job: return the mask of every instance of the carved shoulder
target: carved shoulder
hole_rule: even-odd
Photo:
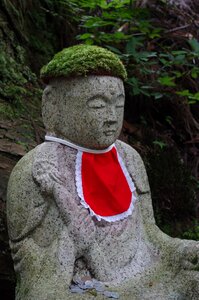
[[[45,204],[42,196],[41,196],[39,187],[35,183],[32,177],[32,168],[33,162],[38,146],[23,157],[17,164],[13,170],[10,177],[8,185],[7,194],[7,214],[9,235],[11,240],[16,241],[21,239],[27,235],[30,231],[34,229],[43,217],[46,211],[47,207],[46,202]]]
[[[127,144],[121,141],[117,140],[116,142],[116,146],[118,150],[118,151],[122,158],[134,182],[136,186],[137,191],[139,194],[146,193],[150,191],[150,189],[147,176],[145,167],[143,162],[140,156],[137,151]]]

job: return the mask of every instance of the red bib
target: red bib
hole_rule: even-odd
[[[115,145],[111,150],[105,153],[94,154],[78,151],[76,163],[76,180],[77,190],[83,206],[89,209],[91,215],[94,215],[99,220],[103,219],[109,222],[117,221],[125,218],[132,214],[135,199],[136,199],[134,194],[135,188],[127,170],[121,158],[117,152]]]

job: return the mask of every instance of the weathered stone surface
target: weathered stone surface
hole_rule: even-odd
[[[37,141],[39,142],[36,137],[38,132],[41,138],[40,143],[44,134],[42,135],[42,121],[34,118],[35,128],[30,120],[30,115],[26,115],[22,118],[17,118],[13,120],[2,118],[0,122],[0,193],[0,296],[1,299],[11,300],[15,298],[15,283],[16,283],[13,266],[13,262],[11,256],[8,238],[6,216],[6,193],[8,180],[11,172],[13,168],[24,153],[33,148],[37,145]],[[35,110],[31,110],[31,113],[35,113]],[[39,106],[37,109],[39,110]]]
[[[44,124],[47,130],[48,134],[64,138],[88,148],[106,148],[115,141],[118,137],[122,127],[124,104],[124,89],[122,80],[118,78],[107,76],[90,76],[69,80],[62,78],[52,80],[50,85],[48,85],[44,91],[43,98],[43,118]]]
[[[112,223],[97,220],[89,215],[88,211],[80,203],[75,184],[75,162],[77,150],[54,142],[45,142],[24,156],[15,167],[10,178],[8,189],[8,200],[7,209],[10,240],[13,258],[18,279],[16,293],[16,299],[25,300],[107,299],[106,295],[98,293],[94,290],[89,290],[84,293],[71,293],[70,288],[73,278],[92,278],[104,283],[106,290],[119,293],[120,299],[129,300],[139,300],[156,299],[160,300],[181,299],[188,299],[197,300],[199,296],[199,242],[173,239],[163,233],[155,225],[149,187],[144,165],[138,153],[123,142],[116,140],[116,147],[126,166],[135,184],[137,193],[137,201],[132,215],[125,219]],[[89,76],[85,78],[52,80],[45,90],[43,98],[43,112],[44,122],[48,133],[56,137],[67,139],[79,145],[95,149],[99,149],[107,147],[117,139],[122,125],[124,94],[122,81],[117,78],[106,76]]]

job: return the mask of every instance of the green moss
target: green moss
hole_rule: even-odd
[[[5,102],[1,102],[0,100],[0,118],[2,119],[7,118],[11,119],[14,118],[14,112],[10,104]]]
[[[61,52],[57,53],[51,61],[45,66],[41,70],[41,78],[46,82],[48,82],[50,78],[61,77],[86,76],[89,75],[106,75],[118,77],[125,80],[127,76],[125,68],[120,60],[115,54],[108,50],[97,46],[89,45],[78,45],[63,49]]]

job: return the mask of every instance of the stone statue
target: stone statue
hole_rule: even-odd
[[[28,153],[18,162],[11,175],[8,187],[7,212],[10,243],[17,279],[16,300],[29,300],[104,299],[109,297],[132,300],[158,299],[162,300],[173,299],[199,300],[199,242],[171,238],[162,232],[155,224],[149,186],[144,165],[138,153],[128,145],[117,140],[122,126],[124,103],[124,93],[123,80],[127,77],[124,67],[114,53],[96,46],[78,45],[63,50],[55,56],[51,62],[42,69],[41,76],[47,84],[43,94],[43,118],[47,133],[45,142]],[[71,283],[84,278],[102,283],[109,291],[118,292],[116,296],[91,289],[80,294],[72,293]],[[109,156],[112,163],[109,167]]]

